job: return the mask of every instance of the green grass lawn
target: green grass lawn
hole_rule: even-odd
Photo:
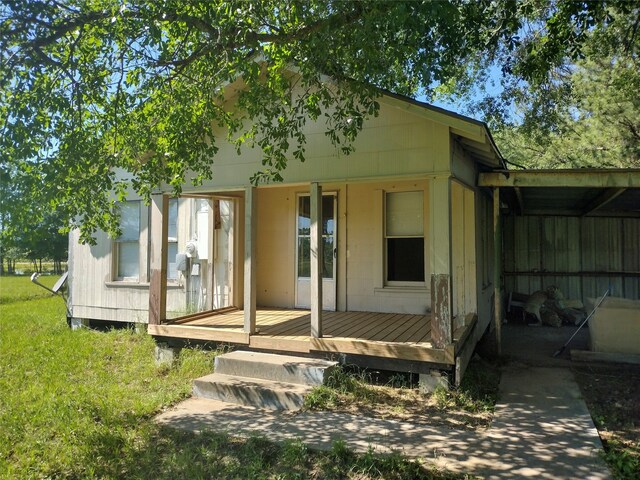
[[[0,304],[11,303],[34,299],[49,298],[53,297],[52,293],[32,283],[29,276],[0,276]],[[52,288],[59,276],[43,275],[38,278],[39,282],[51,288]],[[64,311],[63,301],[59,298],[58,300]]]
[[[89,330],[70,331],[66,325],[64,304],[61,299],[30,283],[28,277],[0,277],[0,478],[315,478],[458,478],[398,456],[356,455],[339,443],[329,452],[312,452],[299,442],[275,444],[260,438],[243,439],[222,434],[205,433],[197,435],[159,427],[151,420],[155,414],[189,395],[193,378],[211,372],[214,353],[196,349],[184,349],[175,367],[157,367],[153,359],[154,341],[147,335],[128,330],[114,330],[106,333]],[[53,285],[55,277],[41,277],[41,282]]]

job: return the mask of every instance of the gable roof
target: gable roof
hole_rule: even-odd
[[[448,126],[452,135],[458,140],[462,147],[475,162],[485,166],[487,170],[500,169],[506,169],[507,165],[492,136],[487,124],[470,117],[453,112],[446,109],[380,88],[373,87],[389,105],[415,114],[434,122]],[[299,69],[290,64],[287,68],[292,74],[301,75]],[[323,75],[325,81],[335,83],[335,79],[328,75]],[[234,81],[226,84],[225,89],[242,78],[238,75]],[[261,54],[252,59],[258,63],[262,61]]]
[[[384,98],[388,99],[388,103],[398,108],[404,109],[435,122],[449,126],[451,134],[457,138],[462,147],[470,156],[476,162],[492,169],[507,169],[506,163],[494,140],[486,123],[442,108],[385,90],[380,90]]]

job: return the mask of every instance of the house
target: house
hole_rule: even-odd
[[[351,155],[343,156],[324,135],[324,125],[308,123],[306,162],[290,161],[281,183],[252,187],[248,179],[261,168],[260,151],[246,150],[238,157],[234,146],[222,144],[214,163],[214,179],[196,187],[186,185],[180,198],[170,198],[166,191],[155,194],[149,208],[133,196],[122,207],[122,236],[114,241],[101,234],[95,246],[78,244],[76,231],[70,235],[70,309],[74,321],[95,320],[148,323],[148,332],[158,339],[226,343],[258,350],[341,357],[351,362],[395,370],[423,373],[449,369],[458,384],[479,338],[494,324],[499,336],[502,313],[502,274],[510,286],[528,272],[501,270],[503,235],[512,242],[521,220],[500,220],[508,204],[525,222],[528,236],[537,224],[525,214],[546,215],[541,211],[524,212],[526,201],[539,199],[535,178],[508,171],[485,123],[387,92],[379,99],[380,115],[366,122]],[[624,188],[635,202],[640,184],[638,172],[617,172],[600,178],[577,186],[581,201],[593,194],[593,206],[612,204],[614,193]],[[573,215],[563,197],[551,215]],[[549,188],[568,196],[571,189],[558,189],[562,182],[555,180]],[[638,265],[630,291],[638,298]],[[637,204],[624,217],[638,216]],[[635,217],[633,239],[640,237]],[[584,294],[595,295],[592,288],[585,288]]]
[[[148,332],[156,337],[230,343],[258,349],[302,353],[322,352],[437,366],[464,368],[461,352],[485,330],[490,320],[493,274],[493,219],[490,191],[477,186],[478,173],[505,167],[484,123],[388,93],[380,98],[380,115],[368,121],[355,143],[355,152],[346,157],[330,144],[322,125],[309,123],[306,162],[290,161],[282,183],[253,187],[248,180],[261,166],[260,152],[249,150],[238,156],[233,146],[222,146],[214,163],[214,179],[196,188],[185,186],[182,197],[174,200],[164,193],[155,195],[150,209],[133,197],[122,208],[122,237],[113,241],[101,234],[96,246],[78,245],[76,232],[70,235],[70,307],[73,318],[148,323]]]

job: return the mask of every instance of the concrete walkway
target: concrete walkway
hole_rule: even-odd
[[[192,398],[156,418],[159,424],[195,431],[211,430],[250,435],[261,435],[273,440],[302,439],[308,446],[327,450],[335,440],[342,439],[355,451],[365,451],[371,447],[380,452],[398,451],[412,457],[420,457],[452,471],[470,473],[484,478],[513,479],[534,477],[546,479],[608,479],[610,474],[598,454],[602,448],[598,435],[571,371],[565,367],[532,367],[516,362],[503,371],[500,389],[500,400],[490,429],[478,432],[449,429],[392,420],[382,420],[331,412],[280,413],[208,400]]]

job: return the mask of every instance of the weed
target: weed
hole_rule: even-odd
[[[307,446],[302,441],[298,440],[291,440],[284,442],[282,446],[281,457],[282,461],[289,466],[293,467],[297,465],[301,465],[306,462],[308,453],[309,452]]]
[[[338,405],[340,397],[336,391],[328,386],[322,385],[313,388],[306,396],[304,402],[304,408],[312,410],[320,410],[333,408]]]
[[[484,363],[469,364],[469,366],[459,388],[450,389],[445,387],[438,387],[433,393],[433,397],[436,401],[437,406],[442,409],[458,408],[471,413],[486,412],[493,412],[497,399],[500,376],[499,371],[491,365]]]
[[[635,448],[617,441],[609,440],[606,445],[606,449],[603,454],[605,460],[613,470],[616,478],[627,479],[640,478],[640,443],[636,444]]]
[[[413,388],[413,384],[411,380],[411,374],[403,373],[394,373],[389,379],[387,385],[393,388]]]
[[[333,408],[342,403],[357,402],[371,402],[375,397],[375,391],[370,384],[370,375],[364,370],[353,369],[349,370],[342,366],[338,366],[332,369],[324,385],[317,386],[309,393],[305,399],[305,408],[317,410]]]

